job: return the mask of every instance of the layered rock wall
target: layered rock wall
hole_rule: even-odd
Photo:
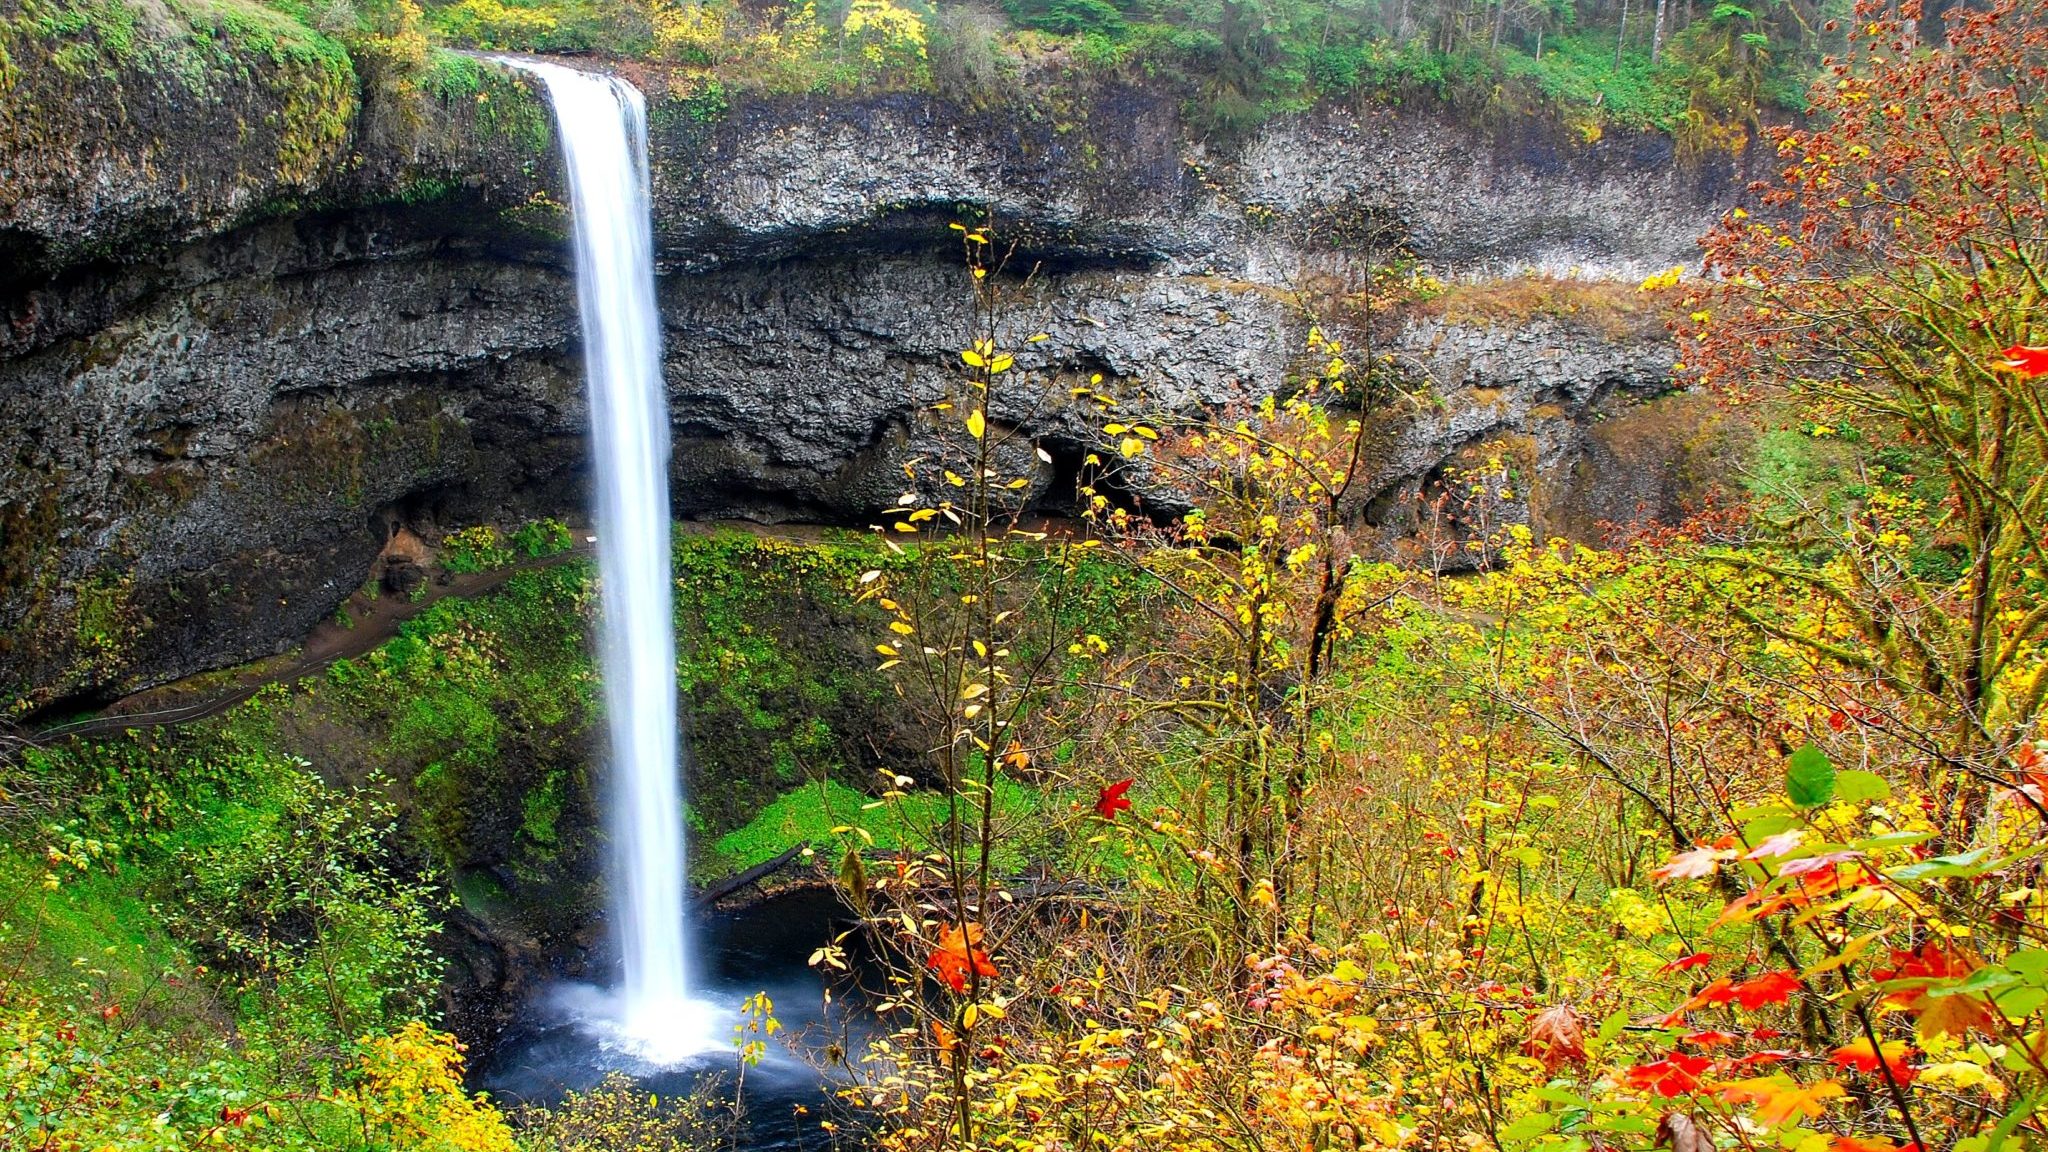
[[[0,693],[25,709],[98,698],[288,646],[366,580],[391,533],[582,507],[586,425],[560,187],[542,108],[523,82],[472,60],[441,60],[442,81],[403,109],[346,95],[342,123],[307,154],[278,93],[326,90],[254,64],[218,98],[143,106],[159,81],[140,64],[112,64],[90,84],[25,56],[0,141],[0,240],[17,270],[0,287]],[[1281,387],[1302,345],[1296,293],[1356,280],[1366,251],[1401,245],[1437,276],[1453,279],[1543,271],[1622,276],[1689,260],[1694,236],[1734,187],[1729,164],[1680,164],[1659,137],[1614,138],[1584,146],[1543,125],[1483,136],[1429,113],[1373,108],[1308,113],[1229,148],[1190,141],[1170,93],[1082,82],[1067,110],[968,111],[922,95],[743,101],[717,122],[700,123],[651,76],[657,241],[679,514],[860,523],[900,491],[903,462],[932,450],[929,405],[951,388],[970,307],[951,219],[986,210],[1021,244],[1010,268],[1016,334],[1047,333],[1018,354],[1023,388],[999,419],[1056,457],[1033,494],[1056,509],[1065,470],[1100,439],[1093,411],[1070,403],[1068,385],[1100,372],[1122,393],[1175,412],[1223,405]],[[1426,412],[1385,413],[1368,518],[1391,534],[1460,453],[1512,436],[1550,490],[1508,510],[1586,533],[1603,521],[1670,512],[1676,473],[1610,478],[1596,418],[1623,414],[1663,390],[1671,356],[1656,330],[1413,317],[1388,339],[1433,400]],[[112,91],[126,112],[112,121],[91,106]]]

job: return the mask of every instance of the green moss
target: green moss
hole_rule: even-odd
[[[476,57],[437,48],[430,53],[428,68],[424,79],[425,89],[437,99],[449,103],[476,96],[482,89],[483,64]]]
[[[279,181],[289,184],[308,184],[327,165],[339,158],[358,109],[356,73],[342,42],[315,31],[278,11],[238,0],[210,0],[206,7],[191,12],[195,32],[210,36],[235,60],[265,63],[268,81],[282,99],[272,122],[278,136],[275,169]]]
[[[517,75],[501,67],[481,69],[476,95],[478,128],[485,138],[503,141],[527,155],[541,157],[550,156],[553,148],[553,123],[547,107]]]
[[[557,824],[561,817],[565,802],[566,773],[556,770],[548,773],[537,787],[530,789],[522,799],[521,833],[534,844],[550,850],[559,842],[560,836]]]
[[[51,63],[64,73],[81,77],[110,76],[116,68],[143,63],[147,41],[137,35],[136,11],[121,0],[24,0],[20,13],[12,22],[14,33],[39,37]]]
[[[711,846],[710,868],[727,874],[773,859],[800,844],[808,844],[821,853],[831,853],[850,845],[881,851],[928,849],[933,831],[943,825],[947,814],[947,799],[937,792],[916,792],[885,802],[834,781],[817,781],[786,792],[764,808],[749,823],[720,837]],[[1036,789],[1005,777],[996,784],[997,823],[1016,832],[1004,838],[996,862],[999,871],[1020,872],[1030,854],[1043,845],[1029,831],[1044,799]]]

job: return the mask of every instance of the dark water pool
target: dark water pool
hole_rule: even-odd
[[[763,1152],[790,1152],[848,1146],[844,1131],[836,1141],[819,1124],[830,1116],[831,1073],[819,1070],[827,1044],[858,1052],[867,1015],[844,1003],[826,1004],[824,982],[806,965],[810,953],[828,939],[842,910],[830,892],[787,893],[735,915],[711,918],[701,926],[697,942],[700,971],[693,991],[718,1015],[707,1027],[712,1040],[703,1053],[672,1067],[654,1067],[609,1043],[587,1023],[588,1005],[603,995],[595,989],[567,986],[544,993],[525,1009],[529,1023],[509,1034],[477,1072],[476,1081],[502,1104],[557,1103],[565,1092],[589,1089],[614,1070],[625,1072],[648,1091],[665,1097],[685,1094],[707,1077],[722,1078],[721,1095],[730,1099],[735,1082],[742,1082],[739,1148]],[[765,991],[786,1034],[770,1039],[766,1056],[741,1076],[733,1030],[745,999]],[[801,1057],[784,1040],[792,1039],[810,1055]]]

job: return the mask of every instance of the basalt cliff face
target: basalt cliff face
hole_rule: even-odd
[[[1020,246],[1011,264],[1015,321],[1023,384],[998,421],[1049,454],[1029,495],[1056,512],[1084,455],[1101,441],[1098,415],[1069,394],[1092,376],[1155,409],[1184,412],[1272,393],[1297,366],[1305,329],[1297,299],[1333,298],[1394,244],[1452,287],[1437,305],[1382,324],[1381,344],[1427,393],[1427,402],[1371,415],[1376,447],[1360,524],[1393,545],[1417,532],[1434,485],[1476,459],[1510,461],[1493,516],[1577,534],[1674,513],[1710,458],[1700,406],[1665,393],[1672,355],[1656,318],[1625,308],[1456,304],[1525,271],[1624,281],[1695,257],[1694,238],[1739,184],[1729,161],[1680,163],[1663,138],[1613,135],[1589,145],[1536,122],[1482,135],[1426,110],[1365,107],[1304,113],[1227,146],[1193,140],[1172,94],[1072,78],[1063,99],[978,111],[924,95],[746,99],[712,117],[646,75],[678,515],[863,523],[901,491],[904,462],[935,449],[929,406],[952,389],[970,307],[952,219],[985,208]],[[407,101],[365,99],[345,59],[246,50],[224,32],[213,50],[239,65],[176,73],[109,56],[85,70],[17,43],[11,87],[0,100],[0,578],[0,692],[16,710],[90,701],[290,646],[369,579],[393,534],[582,508],[587,443],[561,185],[545,110],[526,83],[488,63],[447,57]]]

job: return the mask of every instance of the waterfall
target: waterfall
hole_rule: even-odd
[[[507,57],[507,63],[542,79],[553,109],[569,178],[577,283],[598,492],[596,518],[602,613],[601,664],[609,742],[614,921],[624,964],[615,1022],[634,1051],[655,1059],[688,1054],[702,1016],[688,1000],[689,962],[685,929],[685,865],[671,594],[671,527],[667,483],[670,448],[652,267],[650,180],[643,95],[623,79]]]

